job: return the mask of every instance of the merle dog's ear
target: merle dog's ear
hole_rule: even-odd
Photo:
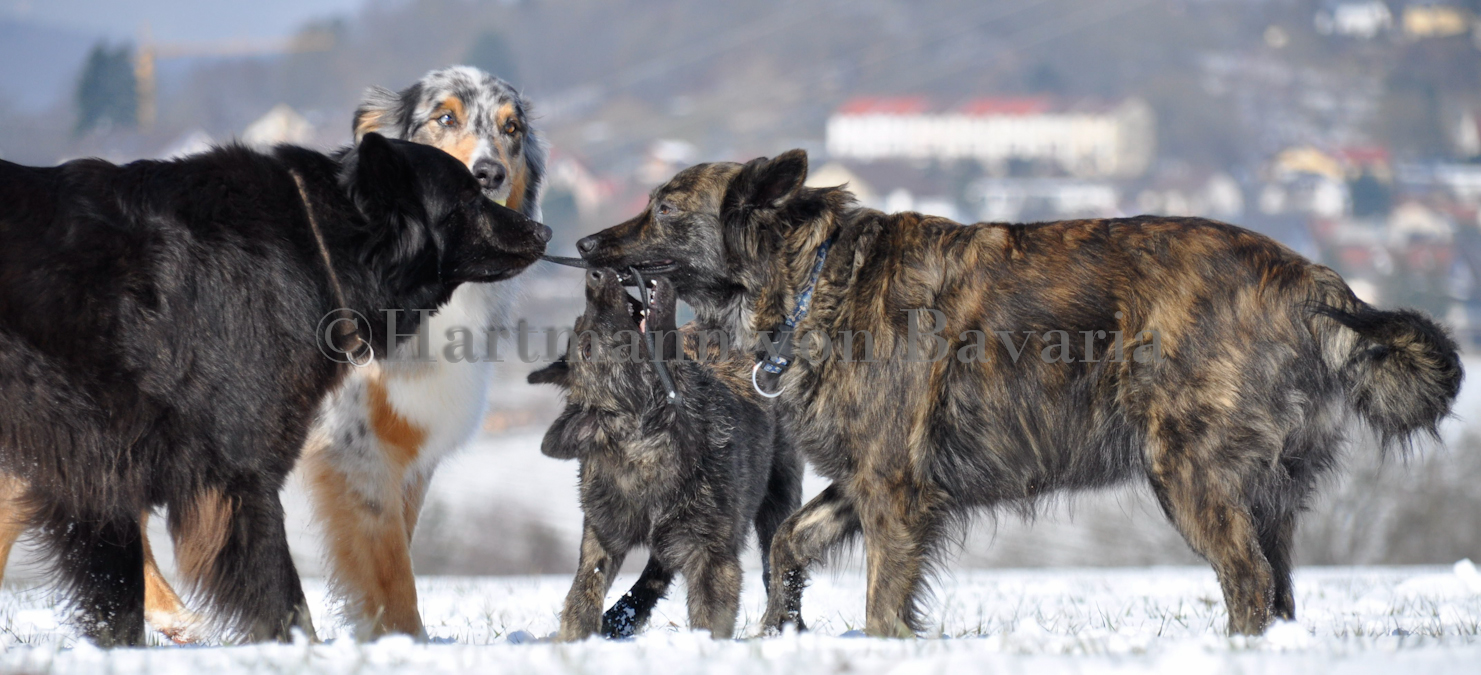
[[[353,131],[355,142],[359,143],[366,134],[373,132],[384,132],[399,137],[403,136],[414,101],[419,98],[421,84],[417,84],[400,94],[379,86],[371,86],[365,92],[355,112],[353,120]]]
[[[570,371],[568,359],[562,357],[544,368],[531,372],[526,379],[529,384],[552,384],[568,389]]]
[[[363,261],[377,269],[408,261],[427,251],[426,210],[422,200],[420,183],[413,162],[396,144],[375,132],[365,134],[361,142],[346,158],[342,179],[356,206],[369,222],[371,230],[362,254]]]
[[[760,158],[746,164],[728,190],[727,199],[731,206],[747,206],[753,208],[769,208],[777,206],[801,188],[807,176],[808,164],[806,151],[794,148],[772,159]]]

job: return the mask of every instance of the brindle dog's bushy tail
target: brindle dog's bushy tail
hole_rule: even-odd
[[[1449,415],[1463,377],[1457,344],[1440,325],[1422,313],[1411,310],[1384,311],[1358,300],[1336,273],[1321,267],[1326,273],[1315,280],[1322,291],[1315,313],[1332,321],[1314,321],[1314,329],[1323,349],[1324,357],[1346,388],[1348,406],[1377,431],[1385,450],[1396,445],[1406,446],[1417,431],[1438,437],[1438,423]]]

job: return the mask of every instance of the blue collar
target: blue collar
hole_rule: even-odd
[[[761,364],[761,368],[767,372],[778,375],[782,374],[792,363],[791,335],[797,326],[808,313],[816,285],[830,249],[838,236],[835,234],[819,246],[816,253],[816,260],[807,283],[797,296],[795,308],[785,319],[774,344],[780,344],[780,348],[772,351],[778,352],[768,356]]]

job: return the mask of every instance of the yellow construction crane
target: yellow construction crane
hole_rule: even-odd
[[[334,34],[326,31],[307,31],[286,39],[255,40],[251,39],[235,39],[205,42],[154,43],[147,25],[141,29],[141,36],[134,63],[137,99],[137,122],[140,129],[146,130],[152,127],[156,114],[156,61],[171,58],[209,56],[223,57],[262,56],[329,51],[335,44]]]

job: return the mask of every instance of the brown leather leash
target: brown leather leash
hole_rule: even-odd
[[[356,368],[368,366],[375,358],[373,346],[361,333],[355,312],[347,307],[345,296],[323,236],[317,223],[303,179],[297,171],[290,169],[289,172],[297,187],[309,225],[324,263],[338,307],[332,311],[344,314],[333,322],[335,349],[346,356],[347,361]],[[357,361],[356,356],[363,348],[365,355],[364,361]],[[348,344],[344,342],[344,338],[353,338],[353,342]]]

